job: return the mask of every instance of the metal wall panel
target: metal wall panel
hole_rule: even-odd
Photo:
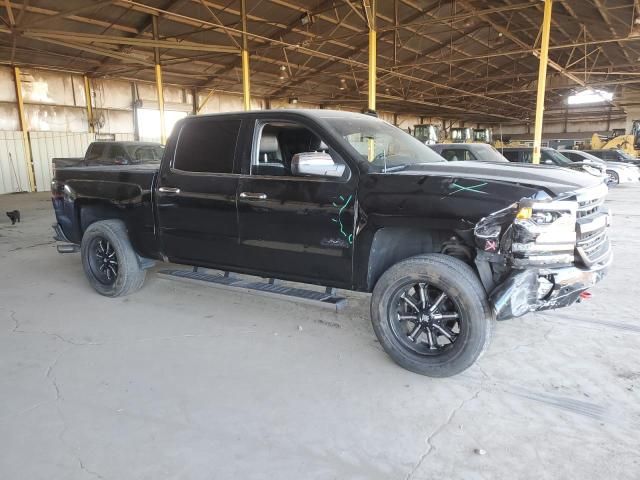
[[[0,131],[16,131],[20,129],[19,121],[19,117],[17,104],[5,103],[0,103]]]
[[[28,130],[34,131],[74,132],[78,133],[87,132],[88,128],[87,113],[85,107],[73,107],[54,105],[25,104],[25,114],[27,121]]]
[[[0,194],[16,192],[29,191],[29,184],[22,132],[16,131],[0,131]]]
[[[55,105],[76,106],[75,94],[72,82],[72,76],[67,73],[55,72],[43,70],[38,70],[30,68],[21,69],[21,82],[23,98],[25,103],[48,104]]]
[[[15,89],[14,74],[12,67],[4,67],[3,65],[0,69],[0,102],[15,102],[17,101]]]
[[[29,132],[34,166],[37,190],[40,191],[49,191],[52,177],[52,172],[51,159],[55,157],[83,157],[88,146],[94,139],[95,135],[91,133],[36,132]]]
[[[131,83],[127,81],[98,79],[92,79],[91,82],[94,99],[93,103],[96,109],[102,108],[111,109],[132,110],[132,94]]]

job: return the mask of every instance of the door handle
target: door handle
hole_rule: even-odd
[[[164,193],[180,194],[180,190],[179,188],[171,187],[159,187],[159,192]]]
[[[240,192],[240,198],[250,200],[263,200],[267,199],[267,195],[264,193]]]

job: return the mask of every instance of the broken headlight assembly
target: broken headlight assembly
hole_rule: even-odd
[[[574,260],[574,253],[576,242],[576,214],[577,206],[576,202],[562,200],[541,202],[529,199],[525,199],[518,204],[518,211],[513,224],[511,249],[513,265],[522,267],[531,266],[544,266],[554,264],[571,264]]]
[[[576,201],[554,200],[542,191],[531,198],[524,199],[482,219],[477,223],[474,229],[475,242],[478,249],[491,254],[503,254],[508,262],[515,267],[544,266],[573,263],[576,240],[576,215],[577,205]]]

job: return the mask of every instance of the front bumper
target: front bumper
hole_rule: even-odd
[[[610,252],[606,260],[587,268],[581,268],[576,266],[546,269],[514,270],[505,281],[491,292],[489,299],[494,308],[495,315],[497,320],[504,320],[524,315],[530,312],[559,308],[571,305],[579,299],[581,293],[592,287],[602,279],[606,274],[613,258]]]

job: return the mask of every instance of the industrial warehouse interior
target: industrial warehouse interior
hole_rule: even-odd
[[[637,479],[640,471],[640,328],[637,321],[640,176],[640,0],[0,0],[0,479],[271,479]]]

